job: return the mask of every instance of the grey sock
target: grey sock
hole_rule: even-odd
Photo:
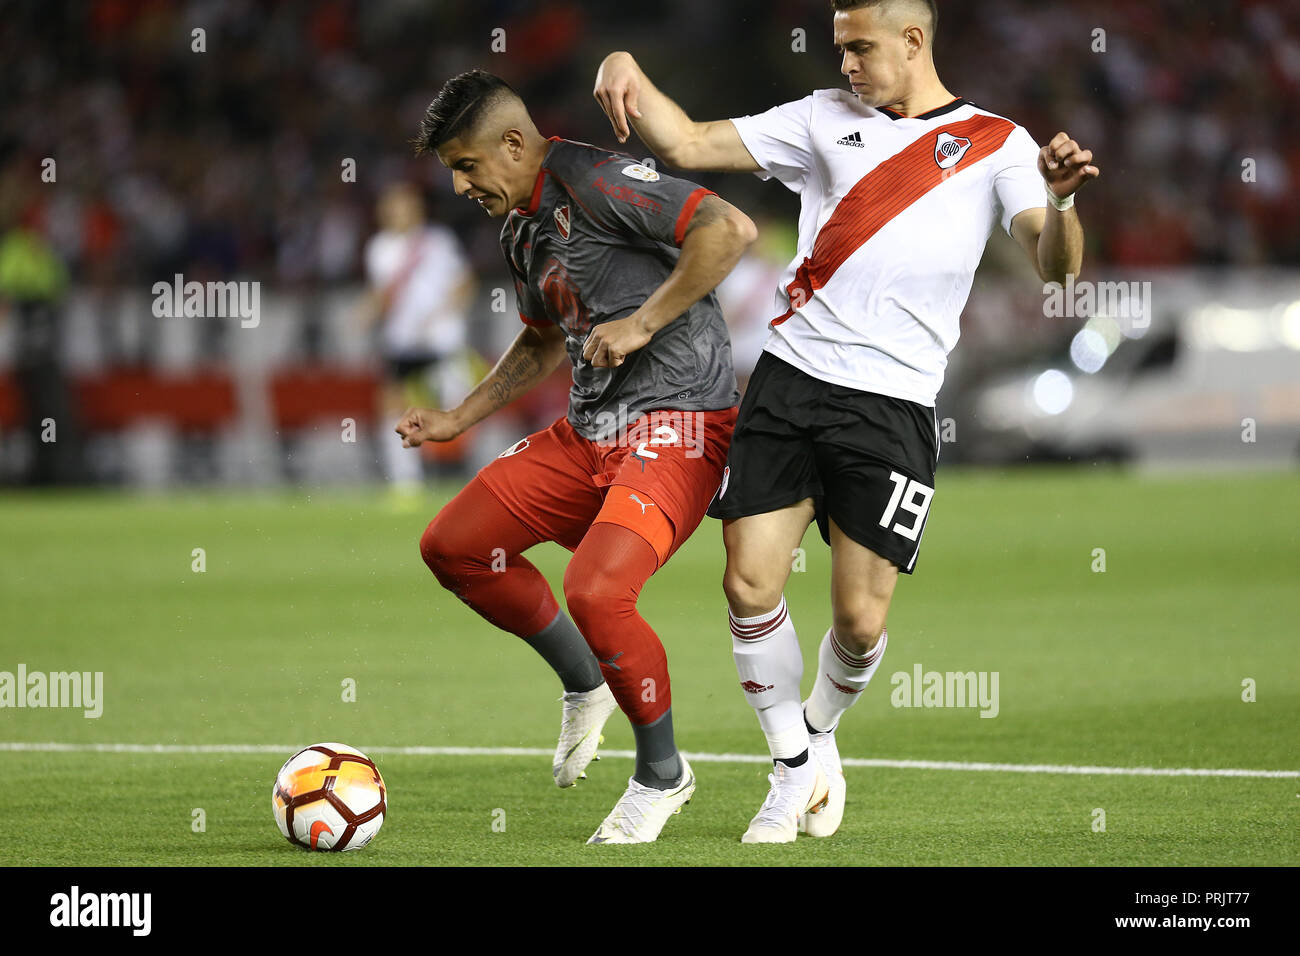
[[[523,639],[538,652],[558,675],[566,692],[580,692],[593,690],[605,681],[600,668],[585,639],[575,625],[563,611],[559,611],[554,619],[538,633]]]
[[[682,773],[682,764],[674,741],[670,709],[649,725],[632,725],[636,746],[636,762],[633,778],[642,785],[662,790],[669,789],[680,780]]]

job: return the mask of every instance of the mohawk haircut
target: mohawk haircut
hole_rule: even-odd
[[[417,155],[432,153],[444,143],[474,128],[489,108],[506,96],[518,98],[517,94],[505,81],[494,75],[478,69],[459,74],[447,81],[428,107],[421,122],[417,136],[411,141]]]
[[[879,7],[892,1],[890,0],[831,0],[832,11],[845,11],[865,7]],[[936,0],[917,0],[928,8],[930,19],[930,41],[932,46],[939,22],[939,13]]]

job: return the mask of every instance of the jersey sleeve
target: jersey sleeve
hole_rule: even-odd
[[[998,155],[1005,164],[994,177],[994,188],[1002,213],[1001,219],[1004,230],[1010,235],[1012,222],[1019,213],[1032,208],[1042,208],[1046,206],[1045,183],[1037,167],[1039,147],[1024,128],[1017,126],[1008,137]]]
[[[531,289],[526,281],[517,273],[512,268],[511,272],[514,280],[517,304],[520,320],[526,325],[536,327],[546,327],[555,324],[547,315],[545,308],[539,296]]]
[[[702,198],[716,193],[691,181],[665,174],[628,157],[618,156],[577,172],[570,172],[571,184],[579,200],[598,221],[617,230],[641,235],[666,244],[681,246],[688,225]]]
[[[795,192],[799,192],[806,183],[813,161],[811,126],[814,97],[810,95],[801,100],[776,106],[760,114],[744,116],[731,119],[743,143],[763,171],[755,175],[765,180],[774,177]]]
[[[549,318],[538,290],[531,287],[524,275],[519,272],[512,258],[510,243],[507,238],[506,228],[503,228],[500,240],[500,247],[515,287],[517,308],[520,319],[524,324],[537,327],[545,327],[555,324]]]

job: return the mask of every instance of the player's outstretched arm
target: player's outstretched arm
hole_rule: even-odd
[[[609,118],[620,144],[628,139],[632,128],[663,161],[681,169],[729,172],[754,172],[760,169],[730,120],[695,122],[672,100],[656,88],[629,53],[620,51],[607,55],[597,73],[594,95]]]
[[[715,195],[707,195],[700,202],[689,221],[676,266],[665,281],[649,296],[637,311],[621,319],[602,323],[593,328],[584,345],[583,356],[596,367],[619,367],[628,355],[647,344],[656,332],[679,317],[697,301],[714,289],[737,263],[746,249],[757,237],[756,227],[746,214]]]
[[[1084,243],[1083,230],[1072,201],[1073,194],[1085,183],[1100,176],[1099,168],[1094,164],[1092,151],[1083,149],[1064,132],[1059,132],[1039,153],[1038,167],[1051,196],[1058,201],[1045,207],[1027,210],[1016,216],[1012,223],[1012,234],[1024,249],[1044,282],[1065,283],[1067,275],[1078,276],[1082,266]],[[1062,210],[1057,205],[1068,201],[1069,205]]]
[[[551,374],[566,356],[564,331],[557,326],[526,326],[491,371],[454,410],[411,408],[405,412],[394,430],[403,438],[403,447],[415,447],[426,441],[450,441],[473,425],[524,393]]]

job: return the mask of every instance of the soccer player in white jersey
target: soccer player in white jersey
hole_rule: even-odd
[[[747,172],[778,180],[801,196],[798,253],[782,278],[768,340],[743,400],[724,477],[709,514],[723,520],[727,562],[724,580],[739,679],[767,739],[775,765],[768,796],[742,838],[743,842],[791,842],[799,831],[822,837],[836,832],[844,811],[845,785],[834,733],[840,718],[865,689],[887,648],[886,618],[899,573],[912,573],[934,490],[939,435],[933,407],[975,271],[992,228],[1000,224],[1024,248],[1044,282],[1079,274],[1084,237],[1072,200],[1078,187],[1099,175],[1091,154],[1061,131],[1041,151],[1023,127],[955,96],[939,80],[931,52],[938,16],[933,0],[832,0],[834,39],[850,89],[826,89],[752,117],[696,123],[654,86],[627,52],[610,54],[597,74],[595,94],[621,142],[634,130],[665,162],[684,169]],[[816,679],[808,699],[801,700],[802,657],[783,593],[792,553],[814,519],[832,551],[832,626],[821,641]]]
[[[450,405],[464,396],[473,384],[463,366],[467,342],[466,312],[472,299],[476,281],[456,233],[443,225],[426,222],[423,196],[414,184],[399,181],[384,189],[376,206],[380,229],[366,244],[364,258],[369,289],[360,307],[360,321],[367,326],[377,325],[378,341],[384,364],[384,379],[380,396],[385,415],[394,418],[421,399],[432,383],[440,401]],[[400,442],[382,442],[383,470],[393,492],[394,505],[413,508],[417,502],[423,475],[420,452],[402,448]]]

